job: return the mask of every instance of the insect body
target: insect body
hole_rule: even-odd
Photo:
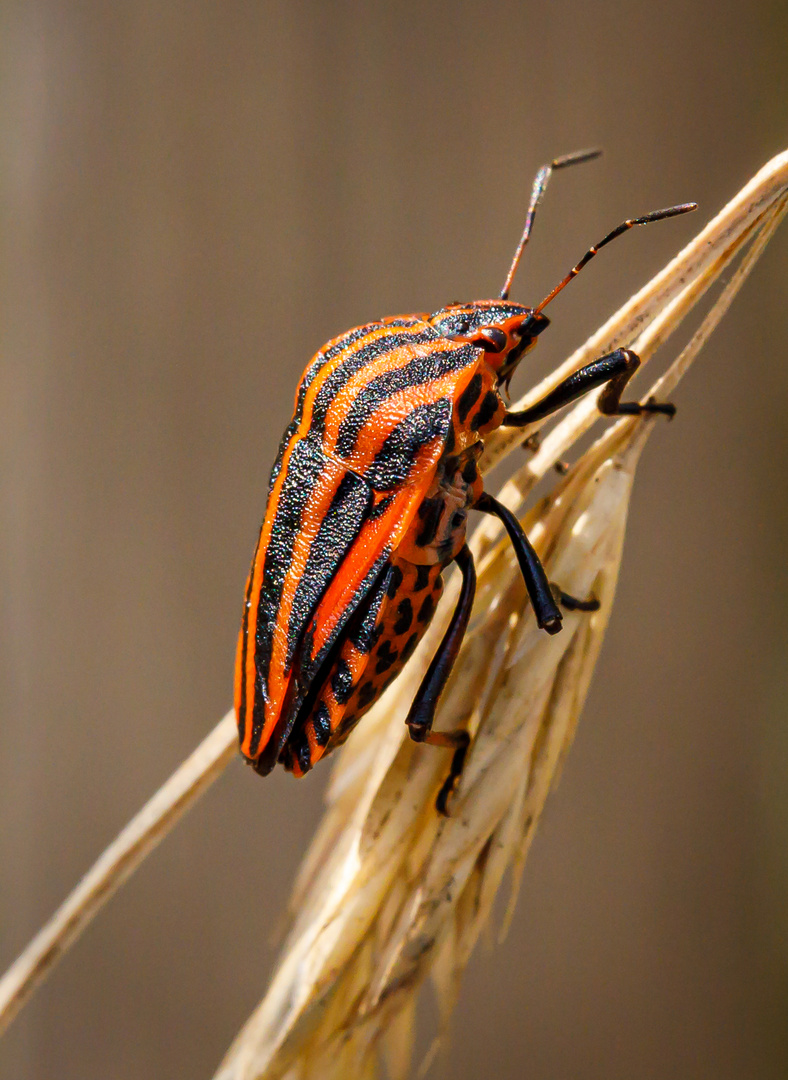
[[[536,309],[508,301],[509,288],[551,170],[597,155],[593,151],[557,160],[537,173],[522,239],[499,299],[450,305],[434,313],[393,317],[358,327],[327,343],[308,365],[297,391],[295,413],[285,433],[270,480],[268,503],[248,581],[236,662],[235,697],[241,752],[264,775],[279,762],[299,777],[343,740],[406,662],[430,622],[442,590],[442,570],[456,560],[463,578],[456,611],[405,720],[413,739],[454,749],[451,771],[437,799],[442,812],[468,749],[467,732],[432,732],[432,717],[469,621],[475,584],[473,561],[465,540],[468,510],[474,509],[498,515],[512,539],[539,626],[551,634],[561,629],[561,605],[593,611],[594,599],[576,600],[551,585],[517,518],[484,491],[477,467],[484,435],[502,425],[524,426],[544,417],[592,388],[607,383],[599,402],[603,412],[674,411],[668,404],[621,404],[621,392],[640,361],[629,350],[618,350],[578,371],[532,409],[509,413],[500,394],[521,359],[550,321],[541,311],[599,248],[632,226],[695,209],[691,203],[625,222],[596,245]]]

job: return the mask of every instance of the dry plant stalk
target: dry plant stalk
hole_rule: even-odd
[[[447,1022],[463,971],[507,870],[513,866],[515,887],[544,802],[574,732],[611,611],[635,466],[655,417],[623,419],[610,427],[523,522],[553,579],[575,595],[596,594],[602,605],[594,615],[566,612],[563,633],[551,638],[537,630],[513,553],[491,521],[477,529],[472,544],[479,568],[474,618],[435,721],[439,730],[467,726],[475,738],[448,820],[437,817],[433,801],[446,772],[446,758],[406,739],[403,718],[453,606],[449,595],[412,661],[337,756],[323,821],[302,868],[292,901],[294,923],[269,992],[232,1046],[216,1080],[300,1080],[352,1076],[374,1078],[380,1051],[393,1078],[405,1077],[410,1065],[416,992],[431,974]],[[663,398],[671,392],[721,318],[788,208],[787,152],[772,160],[676,258],[562,365],[514,407],[523,409],[584,363],[619,346],[632,347],[646,362],[740,251],[751,244],[736,272],[683,352],[650,392]],[[61,907],[0,981],[0,1031],[106,901],[234,756],[236,733],[229,713],[108,848]],[[517,512],[535,484],[597,420],[596,394],[589,394],[556,424],[538,450],[504,487],[499,498]],[[483,464],[489,469],[529,433],[501,430],[488,439]]]

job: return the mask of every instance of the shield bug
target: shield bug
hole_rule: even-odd
[[[436,802],[442,813],[461,769],[470,737],[465,731],[433,732],[433,714],[467,628],[475,591],[475,568],[466,540],[467,514],[471,509],[498,516],[513,543],[539,627],[551,635],[561,630],[562,607],[594,611],[594,598],[573,598],[551,583],[517,518],[485,491],[477,467],[484,436],[499,426],[527,426],[604,383],[598,406],[607,415],[675,411],[668,403],[622,403],[621,393],[640,363],[634,352],[620,348],[584,366],[527,411],[508,412],[501,394],[520,362],[550,322],[543,310],[602,247],[633,227],[692,211],[696,204],[683,204],[625,221],[592,247],[536,308],[509,301],[510,288],[551,172],[597,156],[596,150],[556,159],[536,174],[523,233],[498,298],[449,305],[435,312],[390,317],[352,329],[329,342],[313,357],[298,386],[294,416],[284,434],[270,478],[268,502],[247,584],[235,671],[235,702],[242,755],[264,776],[279,762],[299,777],[342,741],[407,661],[430,622],[442,591],[442,570],[455,561],[463,578],[457,607],[405,720],[413,740],[454,750],[450,771]]]

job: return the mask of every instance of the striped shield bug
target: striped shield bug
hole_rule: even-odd
[[[562,607],[591,611],[598,606],[593,598],[573,598],[551,583],[517,518],[484,490],[477,466],[484,436],[499,426],[529,426],[603,383],[598,407],[606,415],[675,411],[668,403],[622,403],[621,393],[640,363],[634,352],[620,348],[578,370],[533,407],[519,412],[508,411],[501,395],[521,360],[550,322],[543,310],[600,249],[631,228],[687,212],[696,204],[684,204],[625,221],[594,246],[534,309],[509,301],[509,292],[550,175],[554,170],[599,156],[596,150],[556,159],[536,174],[522,237],[498,298],[449,305],[439,311],[390,317],[357,327],[328,342],[309,363],[297,390],[294,416],[286,430],[270,478],[267,507],[248,579],[235,670],[235,704],[242,755],[264,776],[279,762],[299,777],[341,742],[405,664],[429,624],[442,591],[442,570],[455,561],[463,577],[457,607],[405,720],[413,740],[453,750],[451,767],[436,804],[442,813],[462,767],[470,736],[465,731],[433,732],[432,718],[468,625],[475,589],[474,563],[466,541],[467,514],[472,509],[499,517],[513,544],[539,627],[551,635],[561,630]]]

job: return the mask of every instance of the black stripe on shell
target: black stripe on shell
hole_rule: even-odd
[[[410,474],[419,451],[434,440],[439,439],[444,442],[451,429],[452,406],[449,398],[442,398],[437,401],[418,406],[390,432],[373,461],[365,471],[364,478],[376,491],[390,491],[404,484]]]
[[[336,670],[332,676],[331,681],[331,688],[338,704],[343,705],[347,703],[353,691],[353,678],[352,673],[348,665],[344,660],[340,659],[337,664]]]
[[[412,654],[419,640],[419,632],[414,632],[408,639],[400,654],[403,661],[407,660]]]
[[[422,603],[417,616],[418,622],[423,625],[430,621],[435,611],[435,602],[432,593],[429,593]]]
[[[437,335],[433,329],[426,324],[415,324],[409,331],[404,327],[400,333],[387,334],[359,347],[348,355],[326,379],[315,397],[310,422],[310,429],[323,433],[328,411],[337,394],[353,375],[370,363],[404,345],[430,342],[436,340]]]
[[[367,516],[372,504],[372,491],[366,483],[353,473],[349,472],[344,475],[312,543],[294,595],[288,627],[288,646],[286,664],[288,668],[292,665],[295,653],[301,642],[302,634]]]
[[[388,583],[387,592],[388,597],[393,599],[403,582],[403,573],[400,567],[395,564],[392,568]]]
[[[325,746],[329,741],[331,734],[330,716],[327,708],[325,704],[321,703],[316,710],[312,718],[312,725],[316,741],[319,746]]]
[[[379,580],[371,591],[368,599],[365,603],[362,614],[354,619],[349,629],[348,636],[353,645],[362,653],[369,653],[375,645],[381,634],[383,629],[382,625],[376,625],[378,616],[382,607],[386,600],[389,573],[387,573],[380,576]]]
[[[477,349],[467,346],[456,347],[434,351],[426,355],[415,357],[402,366],[383,372],[371,380],[361,389],[339,426],[336,445],[337,452],[345,457],[353,454],[363,427],[394,395],[426,385],[435,380],[477,362]]]
[[[253,711],[250,756],[256,757],[265,721],[265,705],[272,646],[272,633],[277,620],[286,578],[290,566],[293,548],[301,529],[303,516],[312,491],[326,467],[327,461],[316,438],[298,440],[292,451],[288,469],[281,488],[272,530],[265,556],[264,570],[257,612],[255,649],[256,689]]]

